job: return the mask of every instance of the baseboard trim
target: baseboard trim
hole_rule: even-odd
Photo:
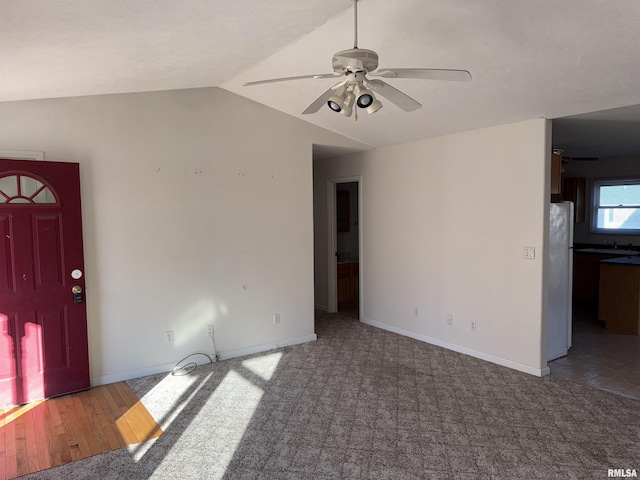
[[[249,347],[218,352],[218,357],[221,361],[268,351],[299,344],[306,343],[317,340],[317,335],[315,334],[292,338],[280,341],[257,345]],[[98,386],[132,379],[151,375],[168,373],[174,368],[179,359],[174,362],[126,371],[114,374],[91,377],[90,381],[92,386]],[[209,361],[205,356],[199,355],[188,360],[201,365],[209,363]],[[213,357],[213,353],[205,352],[209,355]]]
[[[110,374],[101,376],[91,377],[90,382],[92,386],[104,385],[157,374],[165,374],[171,371],[174,367],[178,360],[176,362],[125,371],[114,374]],[[209,362],[205,357],[199,358],[200,356],[196,357],[193,357],[193,362],[201,365]]]
[[[329,309],[327,305],[315,304],[315,309],[320,310],[325,312],[329,312]]]
[[[442,340],[381,322],[364,318],[359,321],[366,324],[434,345],[450,350],[477,358],[529,374],[540,377],[545,376],[550,374],[550,368],[537,369],[530,366],[478,351]]]
[[[314,332],[314,334],[289,339],[271,343],[258,345],[250,347],[219,352],[219,359],[224,360],[254,354],[285,347],[309,342],[317,340],[317,336]]]

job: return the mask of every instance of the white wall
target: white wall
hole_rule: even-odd
[[[91,374],[93,383],[102,383],[165,370],[184,356],[197,351],[212,352],[212,343],[206,335],[206,324],[214,324],[217,348],[224,357],[315,338],[313,320],[312,142],[355,148],[364,146],[217,88],[151,93],[0,103],[0,149],[44,151],[46,160],[79,162],[81,171]],[[173,330],[176,342],[165,344],[164,331]],[[272,314],[281,313],[281,326],[273,326]]]
[[[619,157],[603,158],[596,161],[571,161],[564,166],[564,178],[575,177],[583,177],[587,179],[586,185],[585,214],[585,222],[576,223],[574,233],[574,243],[585,243],[602,244],[606,241],[612,245],[614,241],[622,245],[632,244],[636,246],[640,245],[640,240],[637,235],[611,234],[591,234],[590,229],[592,206],[592,180],[596,179],[617,178],[638,178],[640,174],[640,156],[631,156],[627,157]]]
[[[547,373],[544,341],[546,312],[543,284],[548,225],[548,182],[550,155],[550,123],[543,119],[452,135],[314,162],[314,203],[316,250],[316,305],[328,304],[326,284],[326,208],[326,179],[362,175],[361,219],[363,231],[361,261],[363,289],[363,321],[538,375]],[[523,259],[523,246],[535,246],[538,257],[533,261]],[[446,314],[453,314],[453,326],[446,325]],[[469,330],[472,320],[477,326],[476,333]],[[414,307],[419,309],[419,317],[414,316]]]

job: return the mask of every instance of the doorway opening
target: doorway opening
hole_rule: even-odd
[[[618,179],[625,183],[638,177],[638,136],[632,134],[638,122],[637,107],[628,107],[622,109],[594,112],[569,117],[557,118],[552,121],[551,144],[556,149],[554,182],[549,176],[550,187],[565,200],[574,201],[575,225],[573,246],[572,345],[567,356],[550,362],[551,375],[561,377],[640,400],[640,336],[616,333],[598,310],[610,302],[616,312],[632,312],[634,291],[628,281],[619,286],[620,276],[616,275],[613,283],[600,277],[602,261],[616,257],[621,259],[635,257],[621,252],[640,249],[637,236],[612,232],[605,235],[592,228],[598,179]],[[600,281],[609,300],[601,305]],[[620,135],[623,130],[629,133],[623,141]],[[623,154],[619,149],[623,143],[627,152]],[[633,119],[630,112],[635,108],[636,114]],[[616,241],[625,246],[616,248]],[[607,132],[616,131],[615,138]],[[617,301],[618,293],[624,297]],[[618,205],[624,202],[616,202],[611,205]],[[624,266],[631,271],[634,267]]]
[[[361,319],[362,297],[362,224],[361,220],[362,204],[362,184],[360,176],[327,179],[327,229],[328,235],[327,268],[328,313],[334,313],[338,312],[356,319]]]
[[[336,216],[335,221],[336,235],[335,239],[337,309],[339,313],[359,319],[359,265],[360,261],[359,236],[359,186],[358,181],[350,182],[336,183],[335,194]]]

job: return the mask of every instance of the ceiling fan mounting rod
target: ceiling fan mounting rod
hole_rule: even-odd
[[[358,0],[353,0],[354,6],[354,49],[358,49],[358,23],[357,6]]]

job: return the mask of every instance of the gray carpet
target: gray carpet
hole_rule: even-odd
[[[640,468],[640,402],[554,377],[538,378],[385,331],[336,315],[318,313],[316,322],[317,342],[199,367],[191,375],[146,377],[129,382],[166,433],[158,439],[26,476],[35,479],[366,479],[606,479],[609,468]]]

